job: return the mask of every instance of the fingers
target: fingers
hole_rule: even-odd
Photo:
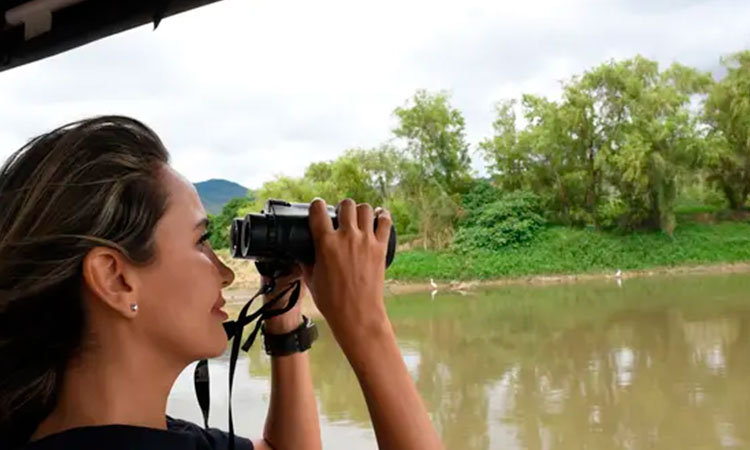
[[[375,215],[377,222],[377,228],[375,231],[375,235],[378,241],[382,243],[388,243],[390,236],[391,227],[392,223],[392,219],[389,211],[379,207],[375,211]]]
[[[380,207],[373,210],[369,204],[365,203],[357,205],[352,199],[345,199],[339,203],[337,210],[339,225],[339,229],[351,230],[358,229],[367,233],[372,232],[374,220],[377,220],[377,226],[376,237],[381,241],[387,243],[390,236],[390,230],[392,221],[390,212]]]
[[[316,199],[310,204],[309,213],[309,226],[314,238],[333,232],[333,224],[327,210],[325,201],[321,199]]]
[[[358,228],[363,232],[368,234],[373,232],[373,228],[374,218],[373,211],[370,205],[365,203],[356,206],[357,220]]]
[[[357,228],[357,214],[355,202],[351,199],[345,199],[338,204],[338,213],[339,228],[343,230],[353,230]]]

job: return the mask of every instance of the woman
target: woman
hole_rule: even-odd
[[[131,118],[109,116],[76,122],[37,137],[11,156],[0,171],[0,440],[0,447],[13,449],[128,448],[226,448],[228,433],[165,417],[168,394],[179,373],[193,361],[221,355],[227,346],[221,289],[231,284],[235,274],[218,259],[207,242],[206,215],[194,187],[170,167],[168,152],[152,130]],[[345,200],[339,205],[340,227],[334,231],[323,201],[317,200],[310,207],[310,224],[316,247],[316,265],[300,268],[278,285],[302,278],[359,379],[370,412],[379,446],[388,449],[433,449],[442,446],[402,361],[383,303],[384,259],[388,234],[372,232],[373,219],[380,221],[378,230],[390,229],[389,213]],[[236,439],[236,449],[320,449],[320,430],[307,353],[272,357],[271,395],[269,409],[261,440]],[[297,328],[302,321],[298,305],[284,314],[266,320],[265,332],[281,335]]]

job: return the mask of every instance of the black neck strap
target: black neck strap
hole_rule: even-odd
[[[301,281],[297,280],[284,287],[275,297],[252,313],[248,315],[248,310],[257,296],[270,294],[275,288],[276,277],[271,277],[271,282],[262,286],[248,301],[243,307],[235,321],[228,321],[223,324],[228,338],[231,342],[231,348],[229,364],[228,405],[229,431],[229,450],[234,450],[235,444],[235,439],[232,410],[232,393],[234,376],[244,327],[252,322],[256,321],[250,334],[242,346],[242,350],[246,352],[251,348],[265,319],[287,312],[297,304],[301,290]],[[205,428],[208,428],[210,401],[209,377],[208,361],[204,359],[198,362],[194,372],[194,382],[197,399],[202,412]],[[276,309],[270,308],[291,290],[291,295],[288,303],[284,308]]]

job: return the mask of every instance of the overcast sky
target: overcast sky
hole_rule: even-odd
[[[0,73],[0,161],[31,137],[58,125],[87,116],[109,113],[127,114],[146,122],[159,133],[171,152],[173,165],[193,182],[224,177],[254,189],[277,174],[298,176],[310,162],[334,158],[348,148],[377,146],[391,138],[394,108],[403,104],[417,89],[448,90],[453,104],[464,113],[471,147],[490,134],[496,101],[529,93],[556,96],[559,81],[608,59],[629,57],[638,53],[666,64],[677,61],[715,72],[719,57],[750,46],[750,2],[743,0],[710,1],[688,0],[538,0],[453,0],[381,0],[375,3],[344,0],[227,0],[164,20],[155,32],[149,25],[25,66]],[[481,168],[478,154],[474,167]]]

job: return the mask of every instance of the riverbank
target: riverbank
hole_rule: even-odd
[[[602,280],[608,280],[617,281],[616,271],[595,273],[534,275],[519,277],[484,280],[478,280],[462,281],[454,280],[447,282],[436,281],[438,291],[465,292],[476,289],[497,287],[513,285],[544,285],[561,284]],[[750,262],[668,267],[662,267],[640,270],[626,271],[621,273],[620,280],[648,277],[661,276],[716,275],[720,274],[743,273],[750,274]],[[428,292],[436,289],[428,282],[413,282],[393,280],[386,280],[386,290],[388,295],[398,295],[419,292]]]
[[[716,224],[690,223],[679,226],[672,237],[659,233],[636,233],[625,235],[594,230],[562,227],[552,227],[546,230],[532,243],[498,252],[479,252],[464,254],[446,251],[410,250],[398,253],[394,263],[387,273],[387,293],[393,295],[410,292],[431,290],[430,279],[434,279],[441,290],[465,290],[485,286],[499,286],[509,284],[534,284],[565,283],[598,279],[613,278],[617,270],[621,270],[624,278],[676,274],[697,274],[739,272],[750,272],[750,222],[725,222]],[[237,277],[232,289],[227,290],[227,295],[245,297],[257,288],[259,279],[252,262],[230,259],[227,251],[219,251],[219,256],[233,268]]]
[[[398,254],[387,275],[390,280],[424,282],[431,280],[458,281],[512,279],[539,276],[545,277],[578,274],[613,274],[618,270],[629,272],[655,269],[750,262],[750,222],[725,222],[716,224],[690,223],[678,226],[672,237],[660,232],[621,234],[590,229],[581,229],[566,227],[551,227],[541,232],[532,243],[494,252],[473,252],[469,254],[423,250],[411,250]]]
[[[596,273],[557,275],[539,275],[522,277],[488,280],[437,282],[437,291],[443,293],[469,294],[473,290],[523,285],[533,286],[587,282],[599,280],[610,280],[618,283],[618,278],[612,271],[605,273]],[[624,282],[629,279],[660,276],[699,276],[738,273],[750,274],[750,262],[739,263],[667,267],[622,272],[619,281]],[[257,285],[243,287],[235,286],[224,291],[228,312],[235,318],[241,308],[257,289]],[[386,297],[423,292],[426,294],[435,290],[429,282],[407,282],[388,279],[386,283]],[[321,314],[310,297],[306,296],[301,299],[302,313],[309,317],[318,318]]]

